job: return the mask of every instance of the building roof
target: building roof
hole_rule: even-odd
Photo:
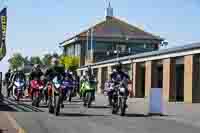
[[[119,61],[134,60],[132,59],[136,60],[134,59],[146,58],[156,56],[165,55],[174,53],[178,55],[179,51],[180,52],[186,51],[184,52],[191,50],[200,49],[200,42],[198,43],[194,43],[185,45],[180,47],[176,47],[165,49],[160,50],[151,52],[147,52],[134,55],[124,57],[120,57],[118,60]],[[91,66],[95,66],[105,64],[117,62],[118,61],[115,59],[110,59],[112,60],[108,60],[100,62],[95,63]],[[88,67],[86,66],[82,66],[84,67],[80,67],[83,68]]]
[[[144,31],[140,29],[139,28],[129,24],[121,20],[116,18],[117,17],[108,17],[107,15],[106,20],[105,20],[97,24],[82,32],[78,34],[73,37],[66,40],[60,43],[61,45],[66,42],[71,40],[77,37],[82,37],[86,38],[87,36],[87,32],[92,30],[93,28],[93,34],[94,38],[121,38],[133,40],[136,39],[145,39],[154,40],[158,40],[162,41],[163,39],[158,36],[156,36],[150,33]]]

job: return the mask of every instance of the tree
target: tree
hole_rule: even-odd
[[[29,57],[27,55],[24,59],[24,63],[25,65],[30,64]]]
[[[30,63],[33,64],[37,64],[42,65],[42,60],[41,62],[40,57],[36,56],[32,56],[34,57],[30,57]]]
[[[18,67],[22,67],[24,63],[24,59],[22,55],[19,53],[15,53],[14,52],[13,57],[11,57],[8,61],[11,69],[17,69]]]
[[[79,67],[79,62],[80,58],[76,56],[66,56],[62,55],[61,57],[60,55],[60,63],[64,65],[66,69],[68,69],[74,71]]]
[[[51,64],[51,60],[52,56],[51,54],[45,54],[42,59],[42,64],[47,67],[48,66]]]

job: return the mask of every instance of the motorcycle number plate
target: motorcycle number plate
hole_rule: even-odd
[[[121,87],[120,90],[120,92],[125,92],[125,88]]]

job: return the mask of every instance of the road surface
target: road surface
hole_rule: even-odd
[[[144,114],[141,114],[128,111],[126,116],[122,117],[116,115],[112,115],[110,109],[106,105],[106,100],[101,96],[96,96],[96,103],[94,103],[92,108],[88,109],[82,107],[82,102],[78,98],[74,98],[72,103],[65,103],[65,108],[61,110],[61,114],[57,117],[51,114],[49,114],[47,108],[43,106],[39,108],[32,107],[30,100],[26,99],[18,103],[10,99],[5,99],[0,105],[1,115],[2,111],[6,112],[9,116],[12,122],[13,126],[17,126],[22,129],[21,133],[82,133],[141,133],[191,133],[189,132],[195,133],[199,133],[200,128],[196,127],[172,120],[159,119],[156,117],[151,117]],[[6,122],[1,119],[0,122]],[[132,109],[133,107],[128,106]]]

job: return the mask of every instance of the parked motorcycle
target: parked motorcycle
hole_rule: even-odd
[[[81,90],[82,94],[81,95],[83,96],[84,106],[88,107],[88,109],[91,105],[92,101],[96,100],[95,99],[95,94],[96,82],[94,81],[85,81],[82,83]]]
[[[123,81],[119,83],[120,84],[115,85],[114,90],[112,94],[112,100],[113,98],[112,102],[113,100],[112,105],[112,112],[113,114],[117,114],[120,109],[120,115],[123,116],[125,115],[126,109],[127,93],[127,89],[126,89],[124,84]]]
[[[15,82],[14,80],[13,91],[13,96],[15,99],[15,100],[19,101],[21,97],[22,99],[24,90],[25,82],[25,81],[18,78],[18,80],[17,78]]]

